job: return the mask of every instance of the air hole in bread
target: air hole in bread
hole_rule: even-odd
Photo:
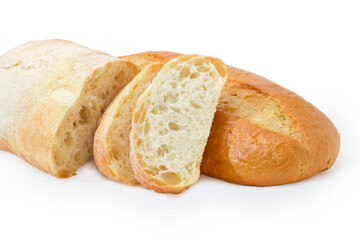
[[[200,104],[195,102],[191,100],[190,99],[190,104],[194,107],[200,109],[201,107],[201,105]]]
[[[164,152],[162,148],[160,146],[157,150],[157,156],[159,156],[163,157],[164,156]]]
[[[66,135],[64,141],[64,142],[67,147],[71,146],[73,142],[73,139],[71,133],[67,132],[66,131]]]
[[[169,185],[177,185],[181,183],[181,179],[180,175],[174,172],[168,171],[169,172],[165,172],[161,174],[161,177],[163,181],[164,182]]]
[[[181,114],[181,108],[179,107],[173,106],[169,107],[175,112]]]
[[[203,62],[203,60],[198,58],[195,58],[194,61],[194,65],[197,66],[202,66]]]
[[[145,123],[144,131],[144,135],[147,135],[149,133],[150,129],[150,123],[148,122]]]
[[[165,153],[169,153],[169,150],[167,145],[166,144],[162,144],[161,147]]]
[[[194,79],[200,77],[200,74],[197,72],[195,72],[191,74],[190,77],[192,79]]]
[[[146,114],[146,110],[142,110],[144,111],[141,111],[138,119],[138,123],[141,124],[142,124],[145,118]]]
[[[176,88],[177,86],[177,82],[173,81],[171,83],[170,81],[170,86],[171,84],[172,88]]]
[[[120,79],[124,79],[125,74],[124,70],[121,70],[118,74],[115,79],[117,80]]]
[[[191,72],[190,73],[190,68],[185,66],[186,67],[183,67],[180,73],[181,77],[185,78],[189,76]]]
[[[152,108],[151,112],[150,110],[151,113],[156,115],[157,113],[158,115],[158,108],[154,107],[155,108]]]
[[[176,123],[172,122],[170,122],[169,125],[169,129],[172,130],[176,131],[180,130],[181,127],[179,127],[181,126]]]
[[[88,123],[91,119],[92,116],[91,111],[88,107],[84,106],[81,109],[80,113],[78,114],[80,114],[80,118],[79,123],[82,125]]]
[[[139,147],[142,143],[143,142],[141,138],[138,138],[136,141],[136,145]]]
[[[152,170],[146,168],[145,170],[144,168],[145,173],[146,173],[153,176],[157,174],[157,173]]]
[[[168,170],[168,168],[164,165],[159,165],[159,170],[164,171]]]
[[[76,162],[80,162],[81,160],[81,152],[77,152],[74,156],[74,159]]]

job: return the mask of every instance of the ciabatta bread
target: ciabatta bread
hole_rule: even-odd
[[[141,94],[145,91],[162,67],[164,64],[150,64],[143,69],[116,97],[106,110],[102,117],[99,125],[96,131],[94,141],[94,159],[97,167],[104,175],[113,180],[133,185],[139,184],[134,175],[130,162],[130,135],[133,113],[136,106],[136,103]]]
[[[47,40],[30,42],[12,49],[0,57],[0,88],[2,92],[0,96],[0,148],[15,153],[37,167],[57,177],[68,177],[73,175],[92,153],[93,135],[96,128],[96,122],[114,97],[139,71],[136,65],[130,62],[123,61],[104,53],[92,50],[74,43],[62,40]]]
[[[138,99],[133,115],[132,127],[130,136],[131,162],[136,178],[144,187],[160,192],[178,193],[187,188],[198,180],[200,173],[200,163],[210,131],[211,126],[219,97],[227,76],[226,68],[222,61],[218,59],[196,55],[183,55],[168,62],[155,77],[150,85]]]
[[[227,181],[246,185],[265,186],[284,184],[303,180],[331,167],[337,158],[340,144],[340,136],[332,122],[314,106],[296,94],[258,75],[232,67],[227,67],[229,76],[221,95],[201,165],[201,172],[206,175],[222,179]],[[165,52],[147,52],[121,57],[137,64],[141,67],[154,63],[165,63],[180,54]]]

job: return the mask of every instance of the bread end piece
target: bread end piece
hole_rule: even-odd
[[[14,153],[40,169],[60,178],[65,178],[74,175],[78,167],[82,165],[92,153],[92,143],[97,121],[107,106],[119,91],[132,79],[139,69],[134,63],[118,59],[107,54],[84,47],[68,41],[54,39],[50,40],[28,42],[9,51],[0,57],[0,88],[6,90],[0,97],[0,148]]]

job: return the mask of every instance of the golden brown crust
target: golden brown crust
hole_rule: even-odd
[[[203,174],[239,184],[261,186],[279,185],[303,180],[331,167],[335,161],[339,151],[340,141],[340,136],[332,122],[321,112],[311,104],[296,94],[258,75],[232,67],[228,67],[228,80],[223,91],[223,96],[229,95],[228,90],[239,91],[247,88],[255,90],[277,102],[282,109],[293,122],[299,130],[300,139],[295,139],[287,135],[267,129],[249,121],[232,112],[223,104],[218,105],[207,146],[202,160],[201,169]],[[155,61],[164,63],[180,54],[165,52],[147,52],[124,57],[142,67]]]
[[[266,94],[278,102],[285,112],[299,127],[302,137],[300,142],[286,135],[270,131],[228,112],[226,107],[219,105],[213,124],[212,129],[204,155],[201,169],[204,174],[226,180],[226,181],[248,185],[267,186],[284,184],[303,180],[331,167],[336,159],[339,149],[339,135],[335,127],[327,117],[312,105],[294,93],[260,76],[232,67],[228,67],[229,78],[227,84],[231,84],[235,87],[243,84],[248,85]]]

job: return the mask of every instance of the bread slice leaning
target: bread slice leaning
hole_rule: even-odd
[[[160,192],[179,193],[198,180],[200,173],[200,164],[210,130],[219,97],[227,76],[226,68],[223,62],[219,59],[195,55],[183,55],[168,62],[153,80],[151,84],[139,98],[133,116],[132,127],[130,136],[131,162],[136,178],[144,187]]]
[[[93,137],[96,127],[96,123],[110,102],[116,95],[139,71],[135,64],[120,60],[107,54],[89,49],[71,42],[62,40],[47,40],[43,41],[33,41],[17,47],[0,56],[0,88],[2,92],[0,96],[0,148],[15,153],[37,167],[57,177],[71,177],[92,153]]]
[[[94,144],[94,159],[97,167],[104,175],[113,180],[126,183],[131,185],[135,185],[139,184],[134,175],[130,162],[130,141],[129,137],[131,129],[133,112],[136,106],[136,103],[141,94],[145,91],[157,74],[162,69],[163,64],[150,64],[143,69],[116,97],[106,110],[95,133]]]

